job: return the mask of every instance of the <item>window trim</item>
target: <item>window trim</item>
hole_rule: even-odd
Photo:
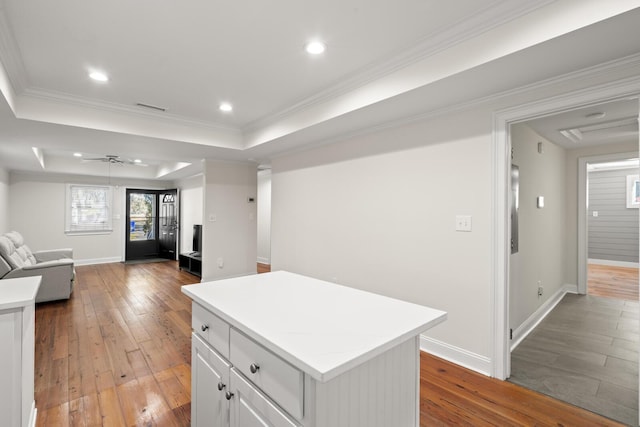
[[[113,186],[107,185],[75,184],[66,184],[65,222],[65,226],[64,233],[70,235],[109,234],[113,232],[113,217],[112,213],[113,209]],[[82,227],[82,229],[74,228],[72,223],[73,199],[72,200],[73,189],[80,187],[90,189],[106,190],[105,198],[106,210],[106,221],[103,226],[92,228],[86,228]]]

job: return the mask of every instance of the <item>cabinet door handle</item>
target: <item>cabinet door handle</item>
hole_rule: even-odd
[[[207,325],[202,325],[201,328],[202,332],[206,332],[209,328],[209,326]]]
[[[219,382],[217,386],[218,390],[221,391],[227,386],[224,383],[220,382]]]
[[[235,394],[229,391],[228,390],[225,394],[225,396],[227,400],[231,400],[231,399],[234,395]]]
[[[254,363],[250,365],[250,370],[252,374],[255,374],[260,368],[259,364]]]

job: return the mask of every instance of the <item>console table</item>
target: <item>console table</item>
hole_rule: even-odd
[[[199,277],[201,277],[202,273],[202,259],[200,255],[194,255],[191,253],[183,253],[179,255],[179,268]]]
[[[285,427],[418,427],[419,421],[420,333],[446,320],[446,312],[287,272],[278,271],[269,273],[183,286],[182,291],[192,299],[192,426],[229,426],[268,425]]]
[[[35,407],[34,392],[35,332],[35,300],[40,284],[40,276],[0,280],[0,344],[0,404],[1,424],[9,426],[31,427],[35,426],[37,412]]]

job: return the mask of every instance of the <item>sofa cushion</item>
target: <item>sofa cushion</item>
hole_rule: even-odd
[[[19,232],[15,231],[11,231],[4,234],[4,235],[11,240],[16,247],[21,247],[24,243],[24,239],[22,235]]]
[[[20,239],[18,239],[14,236],[9,236],[10,232],[0,237],[0,256],[13,268],[21,268],[25,266],[35,265],[36,261],[30,249],[24,244],[18,247],[16,246],[15,242],[23,242],[19,234]]]

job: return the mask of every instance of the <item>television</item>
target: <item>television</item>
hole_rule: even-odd
[[[191,255],[196,256],[201,256],[202,246],[202,225],[194,224],[193,227],[193,236],[192,251],[193,251]]]

